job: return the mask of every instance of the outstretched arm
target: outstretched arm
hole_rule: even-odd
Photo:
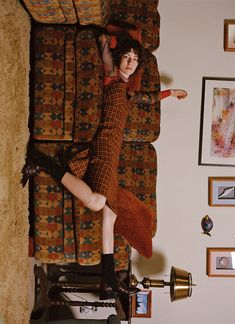
[[[159,92],[160,91],[146,92],[132,92],[130,93],[131,99],[129,100],[133,103],[145,103],[152,104],[157,102],[167,97],[171,96],[175,97],[179,99],[183,99],[187,97],[187,93],[185,90],[177,89],[168,89],[170,90],[166,90]]]
[[[170,96],[177,97],[175,98],[181,99],[185,99],[187,96],[187,92],[185,90],[179,89],[170,89]]]

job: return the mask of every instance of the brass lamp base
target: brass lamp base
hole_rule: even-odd
[[[147,278],[149,277],[144,277],[142,281],[138,281],[134,274],[133,276],[132,274],[130,284],[134,286],[141,284],[144,288],[148,289],[151,287],[163,288],[165,286],[170,286],[170,293],[171,301],[182,299],[189,297],[191,297],[192,293],[192,287],[195,286],[192,282],[192,275],[186,271],[172,266],[171,271],[170,278],[170,282],[166,282],[163,280],[153,279]]]

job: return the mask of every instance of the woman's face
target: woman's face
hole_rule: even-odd
[[[122,73],[126,76],[128,77],[134,73],[138,65],[138,55],[136,54],[135,53],[133,49],[131,49],[131,51],[124,54],[121,58],[120,64],[119,68]]]

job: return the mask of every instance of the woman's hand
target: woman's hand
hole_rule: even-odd
[[[171,95],[171,96],[175,97],[179,99],[185,99],[187,96],[187,92],[185,90],[179,89],[170,89]]]

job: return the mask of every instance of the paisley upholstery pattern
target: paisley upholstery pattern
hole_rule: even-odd
[[[44,23],[64,23],[66,20],[65,16],[63,12],[62,7],[60,3],[64,3],[65,11],[70,23],[72,23],[76,22],[76,16],[74,10],[71,11],[72,5],[72,4],[71,0],[64,1],[64,0],[61,1],[55,0],[44,1],[40,0],[24,0],[24,2],[28,10],[34,19],[39,22]],[[67,13],[70,12],[70,15]]]
[[[72,24],[79,23],[83,25],[92,24],[90,23],[99,25],[103,24],[105,20],[106,8],[106,0],[46,0],[24,0],[25,5],[32,16],[36,21],[41,23],[62,24],[60,23],[68,24]]]
[[[155,235],[157,226],[156,205],[156,189],[157,167],[157,157],[155,149],[150,143],[124,142],[122,146],[119,163],[119,184],[134,194],[150,208],[154,212],[155,216],[153,230],[152,234]]]
[[[103,25],[105,21],[106,11],[106,5],[107,1],[105,0],[73,0],[76,10],[78,16],[79,22],[82,25],[94,24],[99,25]]]
[[[34,255],[36,259],[47,263],[70,262],[76,262],[76,254],[73,218],[72,203],[71,194],[66,190],[60,184],[56,183],[53,179],[43,172],[41,171],[39,175],[34,177],[34,221],[35,235],[34,240],[35,248]],[[51,144],[40,144],[35,145],[38,149],[51,156],[55,156],[57,152],[64,149],[62,143]]]
[[[92,31],[88,30],[85,30],[78,32],[75,45],[76,47],[76,101],[76,105],[74,129],[74,142],[88,142],[92,140],[97,130],[100,120],[102,108],[103,90],[103,71],[100,57],[95,37]]]
[[[73,140],[73,132],[75,96],[75,50],[73,44],[76,27],[50,26],[37,26],[34,32],[34,49],[33,53],[34,57],[34,101],[34,114],[33,118],[34,122],[33,137],[40,140]]]
[[[77,262],[82,265],[91,265],[100,263],[100,256],[102,243],[101,232],[101,228],[102,216],[100,212],[95,213],[83,206],[79,200],[69,194],[62,186],[58,184],[49,176],[41,171],[39,175],[34,177],[34,205],[35,249],[34,255],[37,260],[48,263],[71,262]],[[156,176],[156,153],[152,145],[148,143],[124,143],[122,149],[120,157],[119,174],[119,184],[125,187],[133,193],[149,207],[156,215],[156,198],[155,194]],[[115,237],[115,258],[116,270],[120,270],[127,269],[131,251],[129,244],[124,238],[116,234]],[[68,144],[51,142],[47,143],[36,143],[35,146],[40,150],[52,156],[63,156],[72,145]],[[156,217],[155,219],[152,235],[156,233]]]

